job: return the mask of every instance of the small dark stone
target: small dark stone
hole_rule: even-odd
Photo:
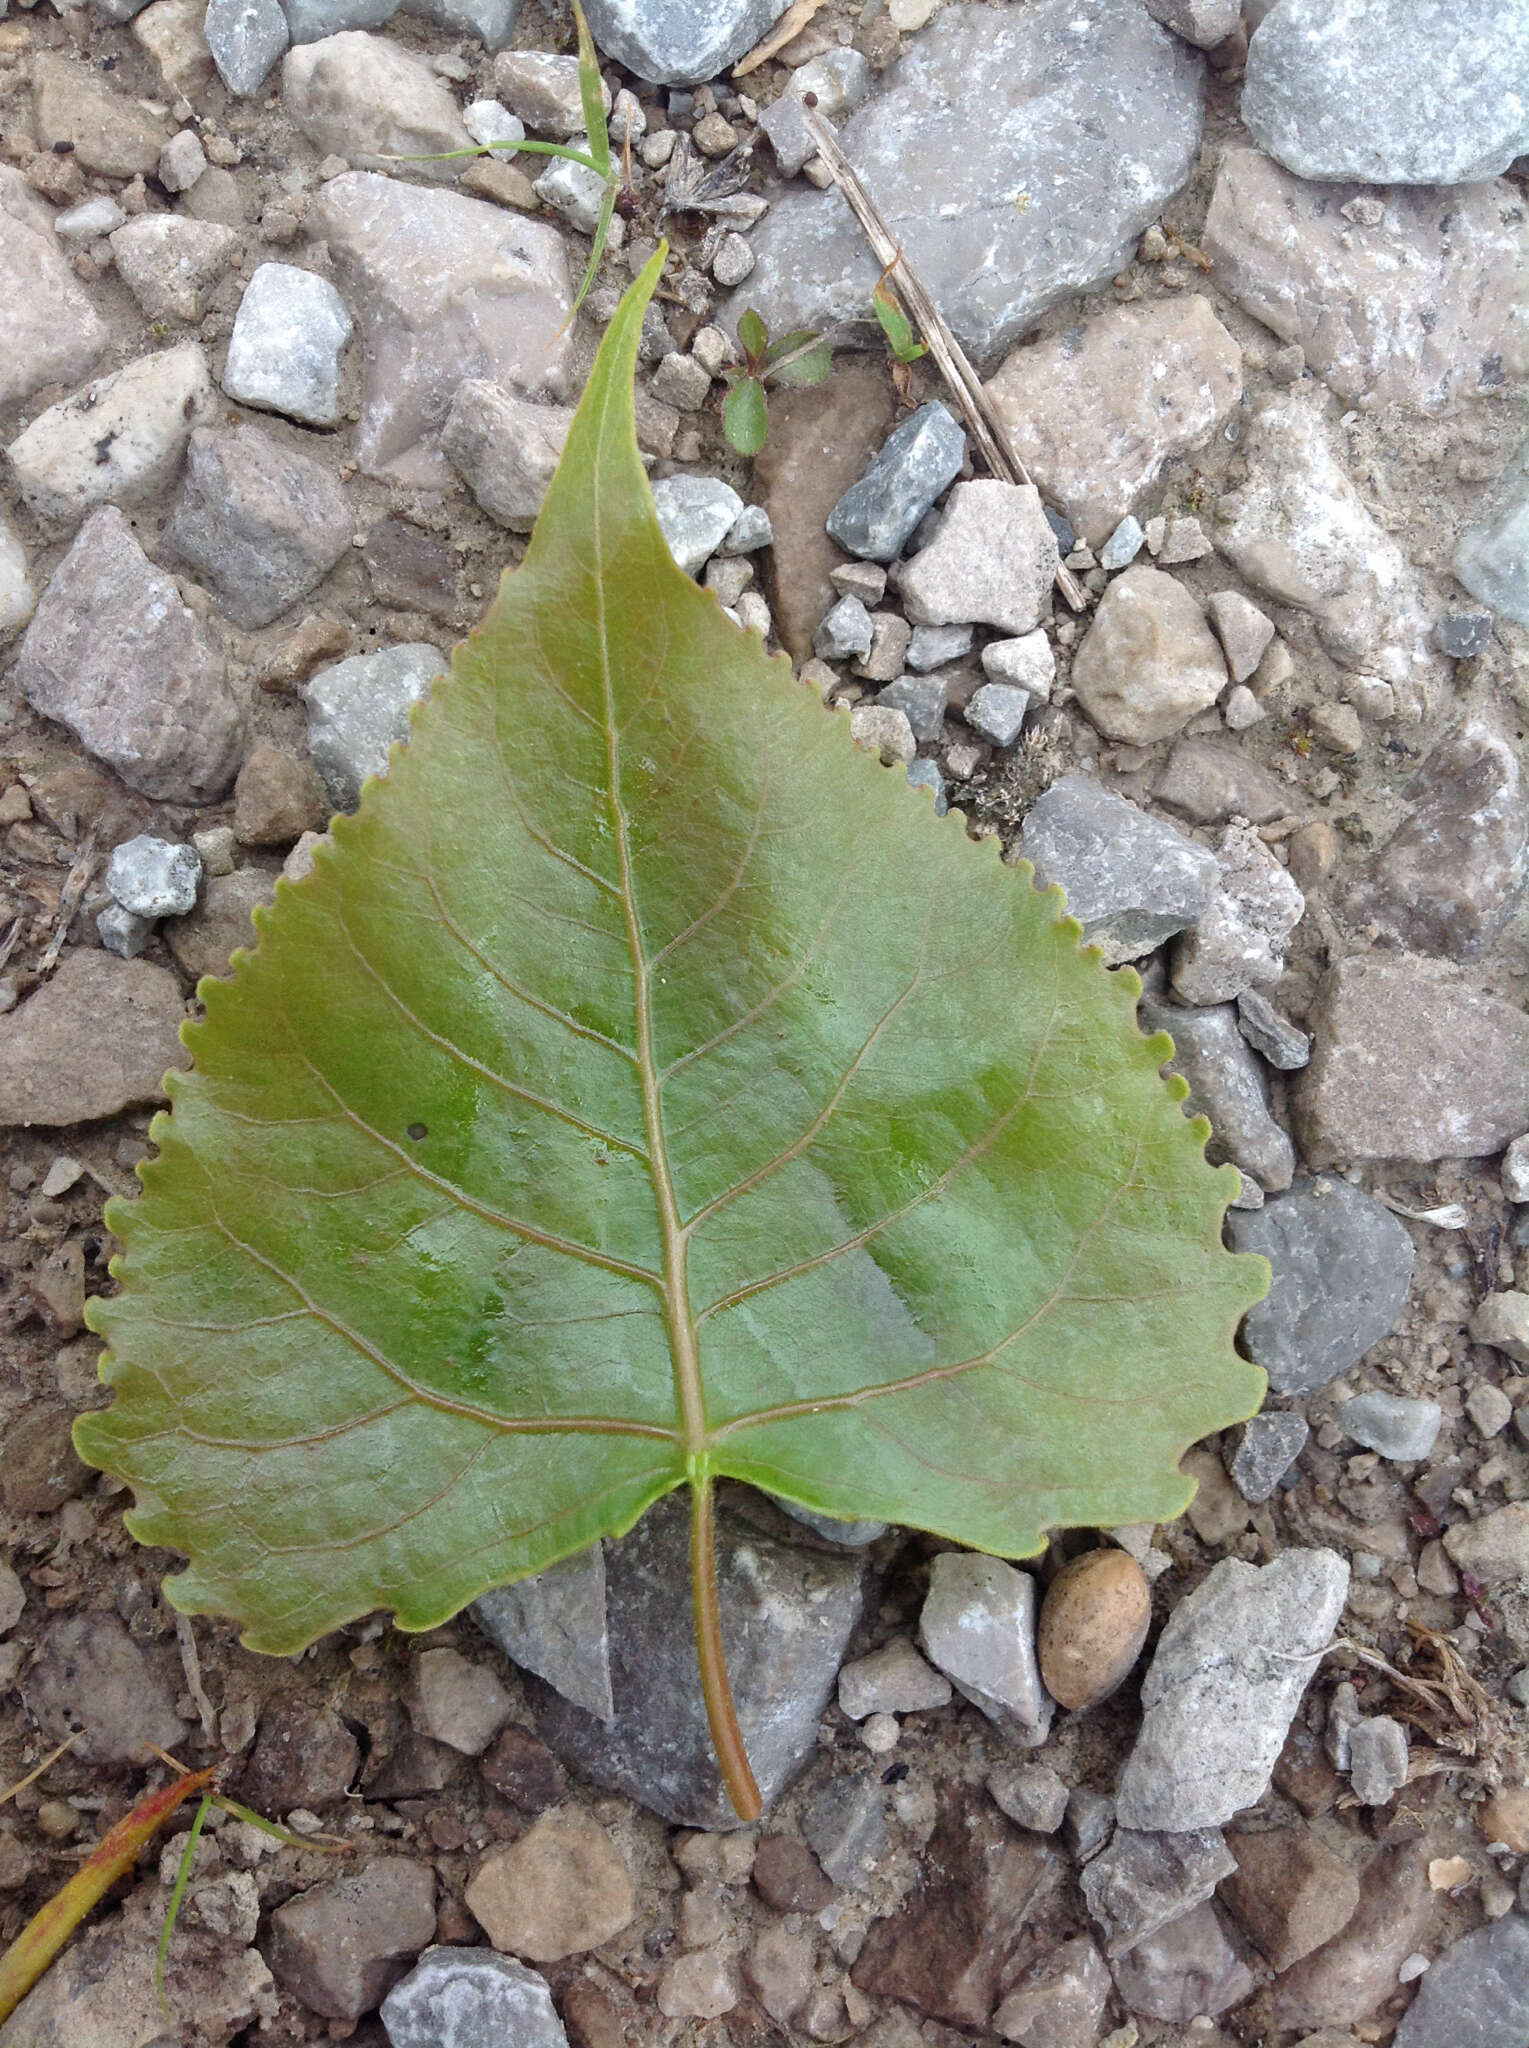
[[[794,1836],[768,1835],[762,1838],[756,1851],[752,1871],[753,1882],[763,1901],[777,1911],[815,1914],[823,1910],[833,1898],[835,1888],[806,1844]]]
[[[343,1797],[355,1778],[361,1762],[357,1740],[333,1712],[279,1699],[267,1706],[260,1718],[255,1745],[243,1776],[243,1800],[258,1812],[280,1815],[296,1807],[319,1809]]]
[[[48,1513],[86,1492],[94,1475],[75,1452],[71,1438],[72,1416],[67,1410],[43,1408],[21,1417],[6,1430],[0,1472],[0,1495],[7,1510],[14,1514]]]
[[[451,549],[442,541],[401,520],[385,519],[371,529],[361,553],[371,581],[373,596],[379,604],[450,618],[456,610],[455,563]]]
[[[530,1732],[514,1723],[504,1728],[480,1762],[485,1782],[525,1812],[539,1813],[559,1803],[566,1793],[567,1778],[553,1753]]]
[[[1436,622],[1433,631],[1434,644],[1442,653],[1456,660],[1471,658],[1483,654],[1492,640],[1493,620],[1491,613],[1452,613]]]
[[[1064,557],[1076,547],[1076,535],[1073,526],[1063,514],[1049,506],[1043,506],[1044,514],[1057,539],[1059,554]]]

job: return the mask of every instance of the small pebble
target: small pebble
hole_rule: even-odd
[[[1139,1564],[1122,1549],[1108,1548],[1088,1552],[1070,1561],[1051,1584],[1042,1603],[1037,1630],[1037,1650],[1042,1676],[1049,1692],[1064,1707],[1078,1709],[1094,1705],[1114,1692],[1134,1667],[1146,1639],[1151,1613],[1150,1589]]]
[[[860,1741],[873,1754],[884,1754],[896,1747],[900,1737],[900,1726],[894,1715],[883,1713],[870,1715],[860,1728]]]
[[[155,918],[185,914],[195,906],[202,861],[193,846],[173,843],[150,835],[140,835],[115,847],[108,861],[104,885],[119,906],[141,918]]]
[[[1134,560],[1145,544],[1146,537],[1143,527],[1133,515],[1127,515],[1116,527],[1099,552],[1099,565],[1110,572],[1122,570]]]
[[[986,683],[974,692],[966,707],[964,715],[967,723],[972,729],[1002,748],[1009,748],[1018,739],[1030,701],[1029,692],[1003,683]]]

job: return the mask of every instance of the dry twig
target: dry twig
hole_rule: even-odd
[[[825,4],[827,0],[794,0],[776,25],[731,69],[735,79],[745,76],[770,59],[806,27]]]
[[[1031,476],[966,355],[929,294],[912,269],[842,149],[831,126],[811,106],[803,106],[805,120],[822,157],[883,268],[884,277],[919,330],[965,418],[990,472],[1002,482],[1032,484]],[[1054,580],[1072,609],[1081,611],[1087,599],[1077,579],[1058,556]]]

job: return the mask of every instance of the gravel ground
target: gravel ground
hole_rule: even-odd
[[[150,1971],[179,1845],[150,1857],[5,2029],[0,2048],[352,2041],[370,2048],[765,2043],[1369,2042],[1523,2048],[1529,2025],[1529,1087],[1522,736],[1529,699],[1529,480],[1509,467],[1523,431],[1526,135],[1504,134],[1497,80],[1529,65],[1525,11],[1356,2],[1320,34],[1308,6],[1153,0],[1042,0],[990,7],[828,2],[778,55],[738,79],[726,67],[770,27],[770,6],[591,8],[636,195],[585,314],[553,341],[587,254],[588,194],[529,159],[400,165],[496,133],[572,134],[570,22],[553,6],[394,16],[322,0],[246,10],[199,6],[0,4],[0,1120],[7,1198],[0,1378],[0,1785],[22,1779],[70,1731],[75,1745],[0,1807],[0,1938],[8,1940],[156,1775],[144,1745],[226,1765],[238,1798],[348,1852],[277,1844],[228,1819],[202,1844],[158,2010]],[[600,329],[660,231],[674,249],[645,343],[639,426],[675,551],[881,749],[1068,893],[1111,965],[1131,961],[1244,1190],[1228,1238],[1272,1259],[1276,1288],[1243,1332],[1272,1386],[1263,1418],[1189,1454],[1200,1494],[1177,1525],[1067,1535],[1028,1571],[965,1561],[906,1531],[809,1529],[739,1488],[724,1505],[724,1568],[770,1695],[792,1698],[778,1801],[756,1829],[724,1831],[676,1691],[636,1683],[675,1638],[662,1518],[578,1574],[419,1638],[363,1622],[284,1662],[248,1654],[218,1621],[177,1622],[112,1486],[73,1457],[69,1421],[102,1401],[83,1301],[108,1285],[104,1199],[130,1192],[177,1022],[363,775],[521,549]],[[974,467],[927,362],[894,373],[863,317],[876,268],[824,194],[798,104],[813,90],[977,364],[1033,472],[1087,601],[1056,605],[1040,501]],[[772,399],[769,445],[750,466],[721,437],[721,372],[742,306],[837,327],[834,379]],[[825,1601],[839,1620],[827,1650],[792,1639]],[[716,65],[710,84],[662,58],[663,36]],[[615,1735],[586,1709],[614,1684]]]

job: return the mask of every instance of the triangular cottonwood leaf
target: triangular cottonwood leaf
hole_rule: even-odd
[[[829,1515],[907,1523],[994,1553],[1033,1553],[1052,1526],[1163,1520],[1185,1507],[1184,1447],[1256,1408],[1264,1379],[1232,1349],[1239,1317],[1263,1289],[1263,1263],[1225,1252],[1219,1232],[1235,1174],[1205,1165],[1204,1135],[1158,1072],[1170,1042],[1137,1031],[1133,974],[1105,972],[1061,901],[852,744],[846,726],[669,558],[633,435],[633,367],[657,258],[612,320],[525,560],[414,721],[412,738],[296,885],[283,882],[227,982],[204,982],[205,1020],[186,1029],[195,1071],[173,1075],[139,1200],[111,1206],[120,1294],[92,1305],[116,1402],[76,1426],[81,1454],[133,1484],[132,1532],[190,1556],[166,1590],[180,1608],[237,1616],[252,1648],[281,1653],[379,1607],[413,1630],[438,1624],[479,1593],[628,1527],[664,1491],[728,1474]]]

